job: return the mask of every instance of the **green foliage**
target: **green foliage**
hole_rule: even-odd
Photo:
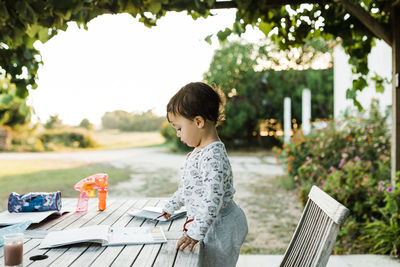
[[[204,78],[209,84],[214,85],[221,89],[228,96],[225,108],[226,120],[221,128],[219,132],[224,141],[229,141],[235,138],[241,140],[251,138],[253,130],[257,127],[257,120],[259,116],[257,106],[252,103],[248,97],[252,99],[264,99],[263,94],[260,98],[261,91],[255,86],[255,82],[258,78],[258,74],[253,70],[257,60],[252,56],[254,49],[252,44],[242,44],[238,42],[228,44],[215,52],[211,63],[208,72],[204,74]]]
[[[26,104],[25,99],[18,97],[16,88],[14,84],[10,83],[10,80],[5,78],[0,78],[0,125],[14,126],[24,124],[29,122],[31,118],[32,108]]]
[[[169,123],[166,121],[161,125],[160,130],[161,135],[165,138],[168,143],[170,143],[170,150],[175,152],[180,151],[190,151],[188,150],[192,149],[182,142],[181,141],[177,135],[175,128]]]
[[[299,70],[277,71],[271,69],[262,71],[254,71],[263,62],[273,62],[277,59],[268,54],[274,46],[263,45],[259,47],[255,45],[238,42],[228,43],[220,49],[216,50],[208,71],[204,74],[204,78],[208,83],[221,89],[227,97],[225,109],[226,119],[220,128],[219,133],[222,139],[229,145],[233,146],[255,144],[260,145],[260,137],[253,134],[259,132],[260,123],[267,118],[274,118],[281,122],[283,121],[282,107],[284,97],[291,96],[293,104],[293,117],[301,123],[301,97],[303,88],[309,88],[313,96],[312,114],[315,114],[313,118],[327,118],[331,116],[333,109],[333,70]],[[306,47],[300,55],[304,62],[298,60],[297,65],[310,64],[311,59],[303,55],[311,51],[315,54],[322,53]],[[278,144],[276,139],[272,144]]]
[[[92,130],[94,129],[94,125],[86,118],[85,118],[80,122],[79,127],[80,127],[84,128],[88,130]]]
[[[120,110],[111,112],[107,112],[103,115],[102,120],[102,124],[103,128],[108,129],[118,129],[122,131],[137,131],[141,132],[150,131],[156,131],[160,129],[161,124],[165,121],[164,117],[157,116],[150,110],[140,113],[131,113]]]
[[[341,41],[345,51],[350,57],[349,62],[352,66],[352,71],[357,75],[353,82],[353,87],[348,89],[347,97],[354,100],[355,106],[362,107],[356,98],[356,91],[362,91],[366,86],[365,82],[368,72],[368,55],[375,44],[374,38],[377,37],[363,25],[361,21],[352,15],[344,6],[341,2],[337,2],[309,5],[307,7],[299,5],[295,5],[272,8],[262,1],[252,1],[244,0],[242,1],[235,1],[238,6],[238,10],[235,23],[240,24],[240,28],[245,29],[247,25],[256,26],[267,36],[282,49],[286,49],[290,47],[299,47],[303,45],[312,38],[322,37],[326,40],[330,40],[337,39]],[[390,28],[389,24],[390,12],[385,6],[385,3],[379,1],[362,0],[351,2],[368,13],[379,23],[386,28]]]
[[[48,129],[52,129],[59,128],[63,126],[62,124],[62,120],[58,117],[58,114],[54,114],[56,115],[51,115],[44,125],[45,128]]]
[[[58,126],[53,128],[43,129],[41,128],[40,124],[31,125],[27,124],[22,125],[16,125],[13,129],[12,151],[20,151],[18,152],[26,151],[33,152],[54,151],[65,150],[66,148],[70,149],[79,148],[93,148],[98,146],[91,134],[87,129],[81,128],[73,128],[62,126],[64,127]],[[56,115],[52,117],[58,117]]]
[[[388,254],[399,257],[400,255],[400,215],[399,211],[400,207],[400,185],[397,181],[395,191],[390,185],[380,182],[378,189],[385,195],[384,200],[385,206],[378,209],[382,219],[375,218],[371,218],[371,220],[366,223],[359,241],[362,241],[361,246],[369,252],[376,254]],[[396,177],[398,182],[398,180],[400,173],[397,173]]]
[[[176,131],[172,125],[167,121],[166,121],[161,125],[160,130],[161,135],[166,139],[166,140],[171,141],[177,136]]]
[[[12,141],[12,145],[11,150],[21,152],[42,152],[46,150],[41,140],[37,137],[38,129],[41,126],[38,124],[33,125],[27,124],[22,125],[15,125],[12,130],[12,134],[13,136]]]
[[[302,123],[301,109],[302,107],[302,90],[306,88],[310,89],[312,97],[311,113],[314,120],[331,118],[333,114],[333,68],[323,70],[299,70],[277,71],[269,70],[263,72],[266,83],[263,87],[266,92],[266,99],[268,99],[266,114],[267,117],[272,118],[277,118],[281,121],[283,121],[283,115],[282,108],[284,97],[291,97],[292,105],[292,117],[296,119],[297,122]]]
[[[107,112],[102,116],[101,121],[102,119],[102,127],[106,129],[117,129],[122,125],[125,123],[127,123],[130,117],[130,113],[127,112],[122,110],[119,110],[111,112]]]
[[[400,241],[394,237],[389,240],[390,233],[399,233],[398,221],[393,221],[393,216],[399,219],[399,210],[394,208],[392,200],[385,195],[385,191],[393,191],[390,185],[390,131],[386,122],[386,117],[381,115],[377,101],[373,101],[368,116],[348,116],[338,123],[330,122],[325,129],[313,129],[309,135],[304,136],[301,131],[297,132],[291,140],[291,143],[284,147],[282,151],[287,164],[289,174],[298,188],[301,200],[305,203],[309,191],[312,185],[320,186],[326,192],[350,209],[351,214],[346,223],[339,232],[336,250],[340,252],[353,253],[365,252],[396,253]],[[381,236],[373,238],[371,234],[380,230],[382,226]],[[384,209],[390,209],[392,213],[389,217]]]
[[[37,88],[36,80],[38,68],[42,62],[39,51],[33,47],[34,41],[39,40],[44,43],[61,30],[65,31],[68,27],[67,22],[74,21],[81,27],[87,28],[87,23],[92,19],[102,14],[128,13],[149,27],[156,25],[157,20],[164,16],[168,11],[186,11],[194,19],[208,16],[211,9],[217,5],[215,0],[202,1],[182,0],[149,0],[145,1],[127,0],[66,1],[8,0],[0,0],[0,68],[16,87],[16,95],[21,98],[27,98],[29,89]],[[368,70],[367,56],[374,44],[374,35],[356,18],[347,11],[341,2],[329,2],[304,6],[299,5],[271,6],[265,1],[245,0],[232,0],[237,7],[236,18],[231,29],[227,28],[216,34],[224,42],[231,33],[241,35],[245,30],[247,25],[256,26],[282,49],[302,46],[313,37],[321,37],[327,40],[340,38],[353,67],[353,72],[359,74],[347,96],[354,99],[357,105],[356,95],[354,92],[363,90]],[[358,7],[363,9],[367,12],[379,23],[389,29],[390,8],[388,10],[386,1],[359,0],[354,2]],[[212,40],[208,35],[207,40]]]
[[[86,131],[84,131],[77,129],[61,128],[59,129],[54,129],[48,130],[42,133],[38,137],[44,146],[45,150],[54,150],[58,147],[83,148],[89,148],[96,147],[97,144],[91,135]]]

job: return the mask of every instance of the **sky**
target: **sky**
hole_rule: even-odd
[[[189,82],[202,80],[203,73],[207,71],[215,49],[219,48],[219,43],[214,35],[212,45],[205,42],[204,38],[232,25],[235,17],[235,9],[214,11],[215,16],[194,20],[184,12],[179,13],[171,12],[159,20],[156,27],[148,28],[128,14],[108,15],[99,16],[88,23],[88,30],[80,29],[72,22],[65,32],[61,31],[55,37],[43,44],[38,40],[34,46],[40,51],[44,65],[40,67],[38,74],[38,88],[31,91],[27,102],[35,108],[35,121],[46,122],[51,115],[57,114],[64,124],[78,125],[84,117],[96,125],[101,125],[101,118],[105,112],[120,110],[131,112],[141,112],[151,109],[158,115],[164,116],[166,104],[176,91]],[[243,38],[251,42],[256,42],[264,36],[258,29],[248,28]]]

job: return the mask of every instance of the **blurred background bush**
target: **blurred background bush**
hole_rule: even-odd
[[[380,113],[378,101],[373,101],[370,108],[369,114],[361,114],[357,116],[346,116],[340,121],[329,121],[324,129],[313,129],[310,134],[305,135],[299,130],[292,136],[290,144],[284,145],[280,153],[281,158],[285,161],[289,175],[297,189],[301,200],[305,204],[311,185],[317,185],[351,210],[351,214],[346,223],[340,230],[336,247],[336,252],[343,253],[385,253],[399,256],[400,240],[400,188],[398,183],[395,189],[391,184],[390,170],[391,166],[390,153],[390,131],[386,116]]]

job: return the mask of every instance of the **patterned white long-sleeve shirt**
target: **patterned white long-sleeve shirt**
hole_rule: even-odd
[[[185,204],[187,211],[187,215],[189,219],[193,218],[195,220],[187,225],[188,230],[187,234],[192,238],[196,240],[202,240],[211,225],[219,213],[220,210],[230,203],[235,192],[231,167],[223,142],[218,141],[212,143],[201,149],[195,151],[188,155],[181,170],[182,176],[178,189],[164,207],[164,211],[171,214]]]

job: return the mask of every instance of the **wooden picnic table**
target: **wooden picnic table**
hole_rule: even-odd
[[[193,252],[189,252],[189,250],[179,251],[176,248],[177,241],[182,232],[186,217],[181,218],[168,222],[161,222],[137,218],[131,216],[126,214],[127,211],[135,208],[139,209],[148,206],[155,206],[162,207],[166,200],[161,198],[111,198],[107,199],[107,207],[105,211],[98,211],[97,206],[98,202],[97,197],[89,200],[89,208],[87,212],[75,213],[77,199],[63,199],[63,209],[72,211],[61,216],[52,216],[45,220],[39,224],[33,224],[28,228],[29,236],[32,237],[37,233],[37,237],[43,236],[46,232],[101,224],[122,227],[162,226],[169,242],[161,244],[141,245],[113,246],[108,247],[95,243],[84,243],[49,249],[39,249],[38,247],[42,239],[38,238],[32,238],[26,237],[24,244],[24,266],[121,266],[180,266],[184,267],[197,265],[199,254],[199,245],[197,244]],[[35,261],[30,260],[31,256],[47,254],[47,259]],[[1,247],[0,254],[0,265],[4,264],[3,251]]]

